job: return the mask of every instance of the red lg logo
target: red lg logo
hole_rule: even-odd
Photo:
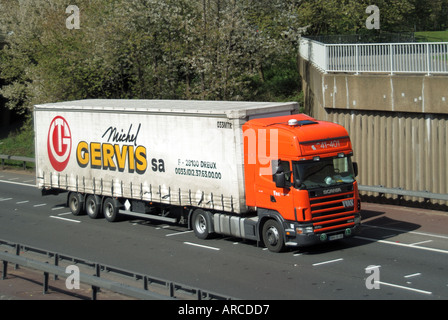
[[[72,143],[71,131],[67,122],[62,116],[58,116],[53,119],[50,125],[48,136],[47,144],[47,148],[50,161],[54,169],[59,172],[64,170],[68,163],[71,151]]]

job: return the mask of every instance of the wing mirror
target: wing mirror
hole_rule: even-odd
[[[353,162],[353,166],[354,176],[357,177],[358,175],[358,164],[357,162]]]
[[[275,183],[277,188],[286,188],[286,182],[285,173],[283,172],[278,172],[273,175],[273,179]]]

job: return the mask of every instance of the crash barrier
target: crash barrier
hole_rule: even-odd
[[[28,157],[16,156],[6,155],[0,154],[1,164],[2,171],[4,169],[5,165],[5,160],[9,160],[20,161],[23,163],[23,169],[26,170],[26,166],[27,162],[30,162],[35,163],[35,159],[33,158]]]
[[[8,263],[14,264],[16,269],[20,266],[43,272],[43,294],[48,293],[49,287],[49,276],[53,274],[56,281],[59,277],[68,278],[71,274],[66,272],[66,267],[58,265],[64,261],[68,261],[73,264],[92,268],[94,272],[93,276],[85,272],[79,274],[80,283],[92,286],[92,300],[96,300],[101,288],[102,289],[125,295],[134,298],[145,300],[232,300],[233,298],[212,292],[139,273],[110,266],[54,252],[1,240],[0,245],[8,246],[14,249],[16,253],[0,252],[0,259],[2,262],[2,280],[6,279],[8,272]],[[53,259],[53,264],[35,259],[31,259],[20,255],[21,252],[31,252],[38,255]],[[135,284],[139,281],[143,283],[142,287],[122,283],[129,279],[133,279]],[[105,273],[122,279],[123,281],[112,280],[100,276]],[[153,291],[149,286],[154,286]],[[161,292],[154,292],[155,289]]]
[[[371,192],[375,192],[381,195],[386,194],[390,194],[399,196],[403,197],[404,196],[422,198],[426,200],[432,199],[437,200],[441,200],[448,201],[448,194],[433,193],[426,191],[412,191],[406,190],[399,188],[389,188],[382,186],[369,186],[359,185],[359,191]]]

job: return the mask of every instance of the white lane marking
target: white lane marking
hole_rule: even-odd
[[[4,180],[0,180],[0,182],[11,184],[25,186],[32,187],[36,187],[36,185],[32,184],[23,183],[11,181]]]
[[[427,241],[422,241],[410,244],[410,246],[414,246],[420,244],[426,243],[433,242],[433,240],[425,240]]]
[[[186,231],[180,232],[168,234],[166,235],[167,237],[172,236],[180,235],[182,234],[189,233],[193,232],[193,230],[190,230]]]
[[[52,211],[65,209],[67,207],[63,206],[57,206],[59,207],[55,207],[51,209]]]
[[[376,239],[364,237],[356,236],[354,236],[354,238],[375,242],[394,245],[399,246],[411,248],[421,249],[424,250],[448,254],[448,250],[444,250],[440,249],[425,247],[415,245],[411,245],[397,242],[393,242],[389,241]]]
[[[0,199],[0,202],[12,200],[12,198],[2,198],[4,199]]]
[[[316,266],[326,264],[332,263],[336,262],[341,261],[344,259],[342,258],[338,258],[340,259],[336,259],[322,262],[313,264],[313,266]]]
[[[421,273],[415,273],[413,274],[412,274],[404,276],[404,278],[409,278],[421,275]]]
[[[195,246],[208,249],[219,251],[220,249],[221,248],[212,247],[198,244],[189,242],[184,242],[184,244],[191,245],[191,246]]]
[[[407,233],[412,234],[421,235],[438,238],[447,239],[448,239],[448,236],[440,235],[436,234],[419,232],[413,231],[409,231],[402,229],[391,228],[376,226],[371,225],[367,224],[363,224],[363,226],[369,227],[371,228],[375,228],[393,231],[396,231],[402,233]]]
[[[58,219],[70,222],[79,223],[81,223],[81,221],[70,219],[57,216],[50,216],[50,218]]]
[[[60,216],[73,214],[70,212],[67,212],[58,214],[56,215]]]
[[[38,204],[32,206],[34,207],[39,207],[47,205],[46,203],[42,203],[44,204]]]
[[[27,200],[25,201],[21,201],[15,203],[17,204],[22,204],[30,202]]]
[[[399,285],[388,283],[380,281],[375,281],[375,283],[379,283],[380,285],[384,285],[394,287],[396,288],[408,290],[424,294],[430,295],[433,293],[428,291],[417,289],[412,288]]]
[[[367,271],[373,269],[375,269],[373,270],[377,269],[381,267],[381,265],[374,265],[370,266],[364,269]]]

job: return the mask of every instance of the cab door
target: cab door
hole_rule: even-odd
[[[256,199],[257,207],[273,210],[279,212],[285,220],[295,220],[294,215],[294,201],[292,183],[292,178],[291,162],[287,160],[282,160],[280,159],[271,161],[272,170],[272,174],[264,175],[260,171],[255,180],[256,188]]]

